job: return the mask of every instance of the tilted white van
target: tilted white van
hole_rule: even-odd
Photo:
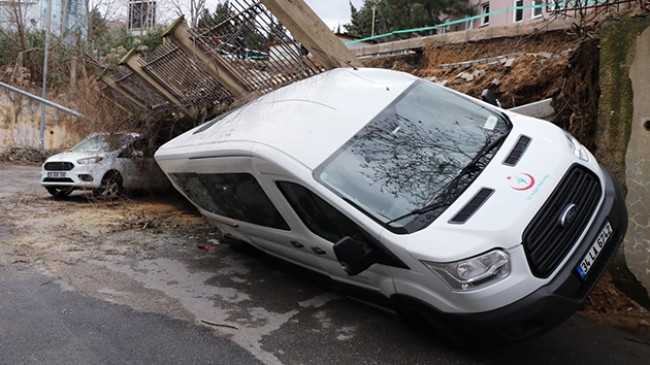
[[[627,227],[627,212],[619,189],[610,175],[576,139],[551,123],[512,113],[404,73],[385,69],[336,69],[281,88],[183,134],[162,146],[155,157],[176,188],[228,237],[240,240],[316,274],[344,293],[428,321],[456,337],[512,341],[539,334],[563,321],[581,306],[619,246]]]

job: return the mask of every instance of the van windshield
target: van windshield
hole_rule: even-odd
[[[466,97],[461,96],[432,83],[420,79],[315,170],[315,178],[344,199],[395,233],[405,233],[421,229],[436,219],[469,185],[484,168],[496,151],[511,127],[507,118]]]

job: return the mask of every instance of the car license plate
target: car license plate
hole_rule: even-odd
[[[610,223],[607,221],[594,242],[585,256],[578,266],[577,271],[582,279],[584,279],[597,258],[602,251],[605,245],[611,236],[613,232],[613,230]]]
[[[53,178],[66,177],[66,172],[48,172],[47,175],[49,178]]]

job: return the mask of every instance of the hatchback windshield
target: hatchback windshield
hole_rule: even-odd
[[[74,152],[108,152],[113,151],[121,147],[127,143],[130,135],[124,134],[108,134],[106,135],[92,135],[83,140],[69,151]]]
[[[494,153],[493,148],[510,129],[509,121],[504,117],[471,100],[426,81],[418,81],[406,91],[320,166],[315,170],[315,178],[368,215],[393,230],[405,227],[418,216],[417,212],[428,206],[440,205],[442,199],[450,205],[481,171]],[[473,165],[471,171],[476,172],[470,180],[459,177],[469,172],[468,165]]]

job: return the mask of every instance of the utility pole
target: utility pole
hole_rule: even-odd
[[[52,0],[48,0],[47,10],[46,29],[45,37],[44,54],[43,68],[42,89],[42,98],[46,100],[47,82],[48,67],[49,45],[49,41],[51,26],[51,16]],[[45,128],[46,108],[46,103],[41,103],[41,113],[39,133],[40,145],[40,150],[43,151],[44,149]]]
[[[374,5],[372,5],[372,16],[371,33],[371,37],[374,37],[375,33],[375,24],[376,8],[376,4]]]

